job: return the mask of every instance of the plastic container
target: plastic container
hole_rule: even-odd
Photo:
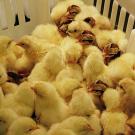
[[[1,0],[1,1],[4,6],[4,17],[1,18],[6,20],[5,21],[6,26],[4,26],[0,25],[0,35],[7,35],[12,37],[15,38],[19,37],[25,34],[29,34],[36,26],[37,25],[42,23],[42,24],[46,23],[50,21],[50,12],[53,7],[56,3],[57,0],[11,0],[15,2],[11,3],[10,4],[9,0]],[[133,14],[135,14],[131,8],[135,7],[130,5],[135,5],[134,0],[129,0],[125,3],[125,1],[121,0],[83,0],[88,4],[90,4],[96,6],[99,11],[104,15],[110,18],[112,24],[114,28],[116,28],[120,29],[126,33],[126,36],[129,40],[130,46],[127,50],[131,50],[135,47],[132,45],[135,41],[135,34],[134,30],[133,32],[131,31],[135,28],[135,18]],[[18,21],[19,21],[18,25],[15,26],[15,14],[18,16]],[[28,14],[30,20],[26,22],[26,15]],[[125,8],[121,5],[126,5]],[[13,9],[17,10],[14,13]],[[131,35],[130,37],[131,33],[132,32],[132,37]],[[27,9],[26,7],[25,5],[27,5]]]

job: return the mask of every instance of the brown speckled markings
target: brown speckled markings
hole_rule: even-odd
[[[58,30],[63,37],[67,36],[68,35],[67,31],[68,29],[68,25],[73,21],[74,21],[75,16],[81,11],[80,7],[75,5],[70,5],[72,6],[69,6],[66,13],[65,12],[65,16],[64,14],[60,19],[55,22],[58,28]]]
[[[74,17],[79,13],[80,13],[81,10],[79,6],[74,5],[70,5],[72,6],[69,6],[67,10],[69,13],[69,14],[74,15]]]
[[[90,31],[86,30],[84,31],[82,31],[84,32],[80,34],[77,39],[78,39],[79,42],[83,45],[93,45],[97,46],[97,43],[95,35]]]
[[[91,92],[100,97],[101,96],[102,96],[105,90],[108,86],[108,85],[103,82],[99,80],[97,81],[93,84],[92,85],[89,90]]]
[[[110,43],[106,45],[105,46],[103,49],[103,53],[105,65],[106,63],[108,65],[109,62],[114,59],[118,57],[120,57],[120,56],[122,53],[120,50],[118,45],[113,43]]]
[[[91,27],[94,27],[96,24],[96,20],[92,17],[88,17],[84,19],[85,22],[89,24],[90,24]]]

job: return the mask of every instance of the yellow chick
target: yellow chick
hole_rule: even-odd
[[[123,90],[125,94],[123,96],[121,100],[121,104],[120,106],[123,112],[125,112],[128,116],[132,116],[135,112],[135,108],[132,106],[135,106],[135,99],[134,101],[135,97],[135,81],[130,78],[125,78],[119,82],[119,85]]]
[[[85,117],[77,116],[71,116],[73,117],[69,117],[69,118],[64,120],[60,125],[61,128],[70,129],[71,130],[78,135],[85,135],[83,134],[91,135],[91,131],[93,130],[89,122]]]
[[[92,6],[83,5],[82,7],[81,5],[81,12],[78,14],[77,15],[75,18],[75,20],[80,21],[78,20],[82,20],[82,21],[89,17],[95,18],[95,16],[100,15],[100,14],[96,7]],[[86,13],[86,11],[87,11],[87,12]]]
[[[119,59],[127,63],[131,68],[132,69],[134,69],[135,63],[135,54],[131,53],[125,53],[119,57]]]
[[[8,130],[8,129],[13,122],[17,119],[18,119],[18,118],[17,114],[12,110],[10,109],[0,109],[0,135],[6,135],[6,134]]]
[[[122,79],[127,77],[132,78],[134,78],[134,74],[135,75],[133,71],[133,69],[131,69],[131,67],[127,64],[128,63],[124,61],[118,58],[119,59],[116,59],[111,62],[110,63],[106,71],[106,72],[114,84],[114,85],[118,84],[118,82]]]
[[[103,100],[106,107],[106,110],[109,111],[117,109],[120,105],[120,95],[118,91],[114,89],[109,88],[107,89],[106,89],[103,95]]]
[[[44,82],[38,82],[34,84],[33,89],[36,95],[35,106],[35,110],[36,116],[40,123],[46,126],[50,126],[55,123],[58,122],[62,121],[64,119],[68,116],[68,107],[63,100],[59,95],[56,90],[54,86],[50,83]]]
[[[31,87],[30,83],[26,82],[22,82],[24,83],[20,84],[16,92],[12,94],[8,94],[5,98],[2,105],[3,108],[9,108],[16,112],[19,116],[30,116],[28,117],[32,116],[34,109],[34,99],[35,101],[34,93],[31,88]]]
[[[65,15],[69,6],[74,5],[79,6],[82,10],[82,8],[84,5],[83,1],[79,0],[73,0],[75,1],[71,0],[64,0],[66,1],[62,1],[57,4],[52,10],[51,15],[52,20],[55,22],[56,22],[64,15]]]
[[[105,65],[103,60],[103,56],[99,53],[97,53],[93,52],[92,54],[91,52],[85,61],[83,68],[83,73],[84,77],[87,81],[88,85],[91,85],[95,80],[96,82],[97,77],[104,72],[105,68]]]
[[[35,62],[40,61],[45,55],[48,51],[54,47],[55,47],[55,45],[50,43],[44,39],[40,39],[34,36],[26,35],[22,37],[19,42],[18,45],[25,49],[25,52],[28,58],[33,60]]]
[[[56,126],[51,128],[48,132],[49,135],[55,135],[55,131],[57,133],[58,131],[62,129],[63,131],[63,129],[67,129],[71,131],[69,132],[72,133],[72,132],[76,135],[91,135],[91,133],[93,130],[91,127],[90,123],[89,122],[85,117],[77,116],[73,116],[71,117],[70,117],[66,119],[62,122]]]
[[[96,114],[92,114],[88,119],[89,122],[93,130],[92,132],[91,130],[91,135],[100,135],[102,130],[100,119]]]
[[[85,91],[87,90],[81,89],[74,91],[72,97],[72,98],[69,104],[70,113],[73,115],[84,116],[89,116],[93,114],[95,112],[96,108],[93,102],[91,96]]]
[[[47,131],[45,127],[41,125],[37,125],[37,129],[36,129],[33,131],[32,132],[30,135],[47,135]]]
[[[84,46],[84,50],[83,51],[84,55],[89,56],[89,54],[93,53],[93,52],[101,55],[102,57],[102,52],[98,47],[94,46]]]
[[[32,71],[28,77],[28,80],[31,81],[50,81],[54,80],[57,75],[65,66],[65,62],[64,58],[63,53],[59,48],[54,48],[56,49],[53,49],[47,53],[45,57],[40,62],[36,64],[32,70]]]
[[[95,30],[95,33],[98,45],[101,49],[105,47],[104,46],[111,42],[118,45],[121,51],[124,52],[125,52],[127,45],[128,42],[125,36],[125,33],[121,32],[123,31],[117,30],[111,30],[113,31],[108,30],[104,30],[100,31],[101,30]]]
[[[110,30],[112,28],[110,20],[106,17],[101,15],[99,15],[95,16],[95,18],[96,22],[95,27],[102,30]]]
[[[90,25],[85,22],[82,20],[83,21],[80,20],[78,21],[72,21],[68,26],[68,32],[69,36],[76,38],[84,31],[87,30],[91,30],[91,29]]]
[[[32,33],[32,35],[37,37],[38,38],[44,39],[48,42],[54,44],[59,45],[62,39],[62,38],[59,32],[58,33],[58,29],[55,25],[51,24],[47,24],[45,25],[38,25]]]
[[[15,93],[17,91],[18,87],[18,85],[14,83],[10,82],[6,82],[1,86],[3,91],[3,92],[5,95]]]
[[[7,71],[6,71],[5,67],[0,64],[0,85],[4,84],[8,79]]]
[[[28,117],[20,117],[20,118],[14,121],[9,128],[7,134],[8,135],[41,135],[37,133],[39,132],[36,133],[38,134],[34,134],[34,132],[37,132],[35,131],[40,129],[39,128],[34,120]],[[46,131],[45,131],[43,135],[46,135]]]
[[[75,133],[68,129],[59,129],[61,130],[56,130],[54,134],[54,132],[52,133],[47,134],[49,135],[77,135]]]
[[[53,75],[57,75],[65,66],[65,58],[63,53],[61,49],[59,48],[55,48],[51,50],[50,50],[43,59],[43,62],[42,60],[44,68],[51,74]]]
[[[26,54],[24,54],[19,58],[17,59],[15,63],[14,68],[18,73],[22,73],[27,74],[31,71],[34,65],[33,59],[28,58]]]
[[[106,112],[106,111],[102,113],[101,118],[101,123],[103,127],[104,131],[103,130],[104,134],[105,135],[112,135],[123,134],[125,133],[125,129],[127,117],[124,113],[120,112]]]
[[[74,91],[81,86],[79,81],[76,79],[70,78],[66,77],[68,78],[63,78],[63,80],[57,81],[56,81],[55,85],[59,94],[64,98],[64,99],[69,98],[72,96],[73,91]]]
[[[84,80],[83,79],[83,75],[81,67],[77,64],[69,64],[67,67],[60,71],[58,75],[56,77],[56,81],[60,81],[66,78],[71,78],[76,79],[80,81]]]
[[[48,135],[76,135],[72,130],[68,129],[60,128],[60,124],[62,123],[56,123],[58,124],[53,124],[49,130],[48,131]]]
[[[47,71],[43,66],[43,62],[39,62],[41,63],[37,63],[32,70],[29,76],[28,75],[28,80],[29,82],[40,81],[50,81],[54,79],[55,78],[51,76],[49,72],[47,72]]]
[[[65,37],[61,43],[61,46],[60,46],[64,53],[65,53],[66,57],[66,61],[69,63],[77,63],[77,62],[81,56],[83,51],[83,49],[81,45],[81,44],[78,43],[77,40],[73,39],[69,37],[66,37],[66,39]]]

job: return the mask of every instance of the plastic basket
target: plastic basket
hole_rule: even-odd
[[[3,28],[1,24],[0,27],[0,35],[7,35],[12,37],[15,38],[22,36],[22,35],[31,33],[31,32],[35,27],[37,25],[42,23],[42,24],[46,23],[50,21],[50,12],[52,8],[55,4],[57,0],[12,0],[15,2],[11,3],[8,1],[10,0],[1,0],[2,3],[4,8],[4,17],[6,24],[5,28],[4,26]],[[126,37],[129,39],[131,32],[134,29],[135,25],[135,17],[127,11],[130,11],[120,5],[116,0],[83,0],[88,4],[90,4],[96,6],[97,8],[101,13],[102,14],[110,18],[112,24],[114,28],[119,29],[120,29],[126,33]],[[29,21],[26,21],[25,16],[25,9],[24,2],[27,2],[27,11],[26,11],[30,19]],[[18,17],[18,25],[15,26],[15,15],[13,9],[15,9]],[[132,42],[130,41],[130,45],[133,42],[133,37],[135,36],[131,36],[132,38]],[[130,3],[130,0],[126,3]],[[130,8],[130,6],[126,6],[129,8]]]

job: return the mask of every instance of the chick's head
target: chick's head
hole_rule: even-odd
[[[106,106],[107,110],[110,110],[118,108],[120,104],[120,97],[119,92],[114,89],[109,88],[107,89],[106,90],[103,95],[103,100]]]
[[[51,50],[50,50],[43,59],[42,64],[43,62],[43,67],[47,70],[48,70],[49,73],[55,76],[56,75],[65,67],[65,57],[61,49],[59,48],[55,48]]]
[[[65,37],[61,43],[61,47],[64,52],[66,56],[66,61],[69,63],[76,63],[78,61],[82,54],[83,50],[82,46],[78,43],[76,42],[78,41],[69,37],[66,37],[66,39]]]
[[[58,31],[58,30],[56,26],[51,24],[47,24],[45,25],[40,25],[36,27],[32,34],[32,35],[37,37],[38,38],[44,39],[48,42],[54,44],[59,45],[60,41],[61,43],[62,38],[59,32]]]
[[[89,122],[85,117],[77,116],[73,116],[71,117],[70,117],[63,121],[60,125],[61,128],[70,129],[71,130],[75,133],[81,135],[90,134],[93,129],[92,128]]]
[[[2,135],[6,134],[7,131],[10,126],[13,122],[14,121],[18,118],[17,114],[12,110],[8,109],[0,109],[0,135]]]
[[[53,105],[55,103],[57,103],[58,96],[59,97],[57,92],[54,86],[50,83],[40,81],[36,83],[32,86],[32,90],[33,89],[35,94],[36,94],[37,99],[41,100],[40,99],[43,101],[43,100],[47,102],[48,104],[52,104]]]
[[[88,93],[84,90],[78,90],[74,91],[74,92],[72,96],[72,98],[69,104],[69,107],[72,114],[77,115],[88,116],[95,112],[96,107],[95,106],[92,100],[92,99]]]
[[[33,108],[34,108],[34,93],[31,88],[31,84],[28,82],[23,82],[23,83],[19,85],[18,90],[15,94],[15,100],[18,102],[20,102],[27,106],[29,106]]]
[[[28,117],[20,117],[20,118],[16,120],[13,122],[8,130],[7,135],[28,135],[32,133],[30,132],[32,132],[38,128],[35,121],[32,119]]]

